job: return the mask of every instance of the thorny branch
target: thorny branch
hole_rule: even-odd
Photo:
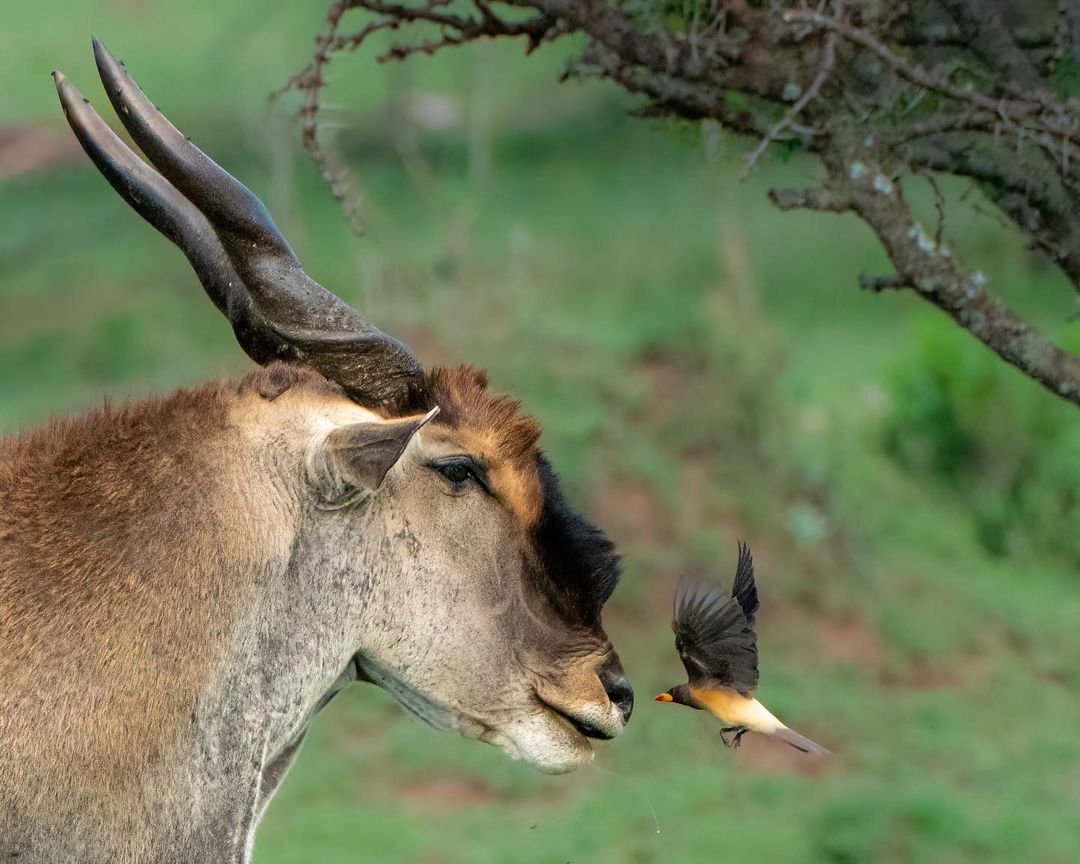
[[[941,174],[973,180],[987,199],[1080,290],[1080,101],[1074,81],[1080,78],[1080,1],[1062,0],[688,0],[673,5],[663,0],[338,0],[330,8],[310,63],[281,88],[304,94],[300,111],[303,142],[351,216],[346,176],[334,169],[319,139],[321,97],[332,58],[356,50],[377,34],[388,34],[378,61],[399,60],[489,38],[520,39],[529,51],[569,34],[584,36],[584,48],[563,76],[604,78],[645,99],[636,114],[716,121],[733,133],[757,139],[742,170],[747,175],[775,142],[800,145],[821,160],[826,180],[817,186],[771,190],[770,198],[778,208],[854,214],[871,228],[891,259],[894,274],[859,277],[859,284],[872,291],[911,290],[943,311],[999,355],[1061,397],[1080,405],[1080,359],[1052,343],[991,293],[981,272],[964,270],[946,243],[946,202]],[[936,226],[927,234],[904,195],[903,180],[918,175],[931,184]]]

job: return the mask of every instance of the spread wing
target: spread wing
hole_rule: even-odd
[[[687,671],[691,685],[709,682],[731,687],[746,695],[756,687],[758,678],[756,636],[753,624],[758,602],[749,550],[740,543],[740,556],[734,587],[730,597],[721,588],[683,578],[676,593],[673,626],[677,651]]]
[[[738,545],[739,553],[737,568],[732,591],[732,596],[736,598],[752,629],[759,606],[758,596],[754,577],[753,560],[748,546],[740,541]]]

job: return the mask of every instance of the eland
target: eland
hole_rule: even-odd
[[[374,682],[426,723],[489,743],[545,772],[567,772],[591,759],[591,739],[611,739],[624,730],[634,697],[600,617],[620,572],[612,542],[569,506],[538,443],[540,428],[512,399],[490,393],[485,374],[470,367],[424,369],[414,354],[308,276],[259,199],[182,135],[150,102],[117,60],[95,41],[95,60],[108,97],[145,161],[116,136],[61,73],[53,75],[67,120],[91,160],[126,202],[182,250],[246,353],[262,367],[239,381],[211,383],[0,438],[0,861],[96,864],[247,862],[256,826],[317,712],[343,687],[355,681]]]

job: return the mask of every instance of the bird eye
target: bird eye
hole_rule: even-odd
[[[455,461],[436,466],[436,468],[447,480],[456,485],[463,484],[475,476],[468,463],[461,461]]]

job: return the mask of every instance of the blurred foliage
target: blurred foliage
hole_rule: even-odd
[[[1054,405],[1036,397],[1031,388],[988,352],[962,352],[950,334],[934,322],[921,330],[914,358],[897,365],[889,377],[890,411],[884,427],[884,447],[898,463],[931,483],[948,489],[971,512],[974,527],[981,542],[990,553],[1003,556],[1014,546],[1037,545],[1080,566],[1080,425],[1067,405]]]

